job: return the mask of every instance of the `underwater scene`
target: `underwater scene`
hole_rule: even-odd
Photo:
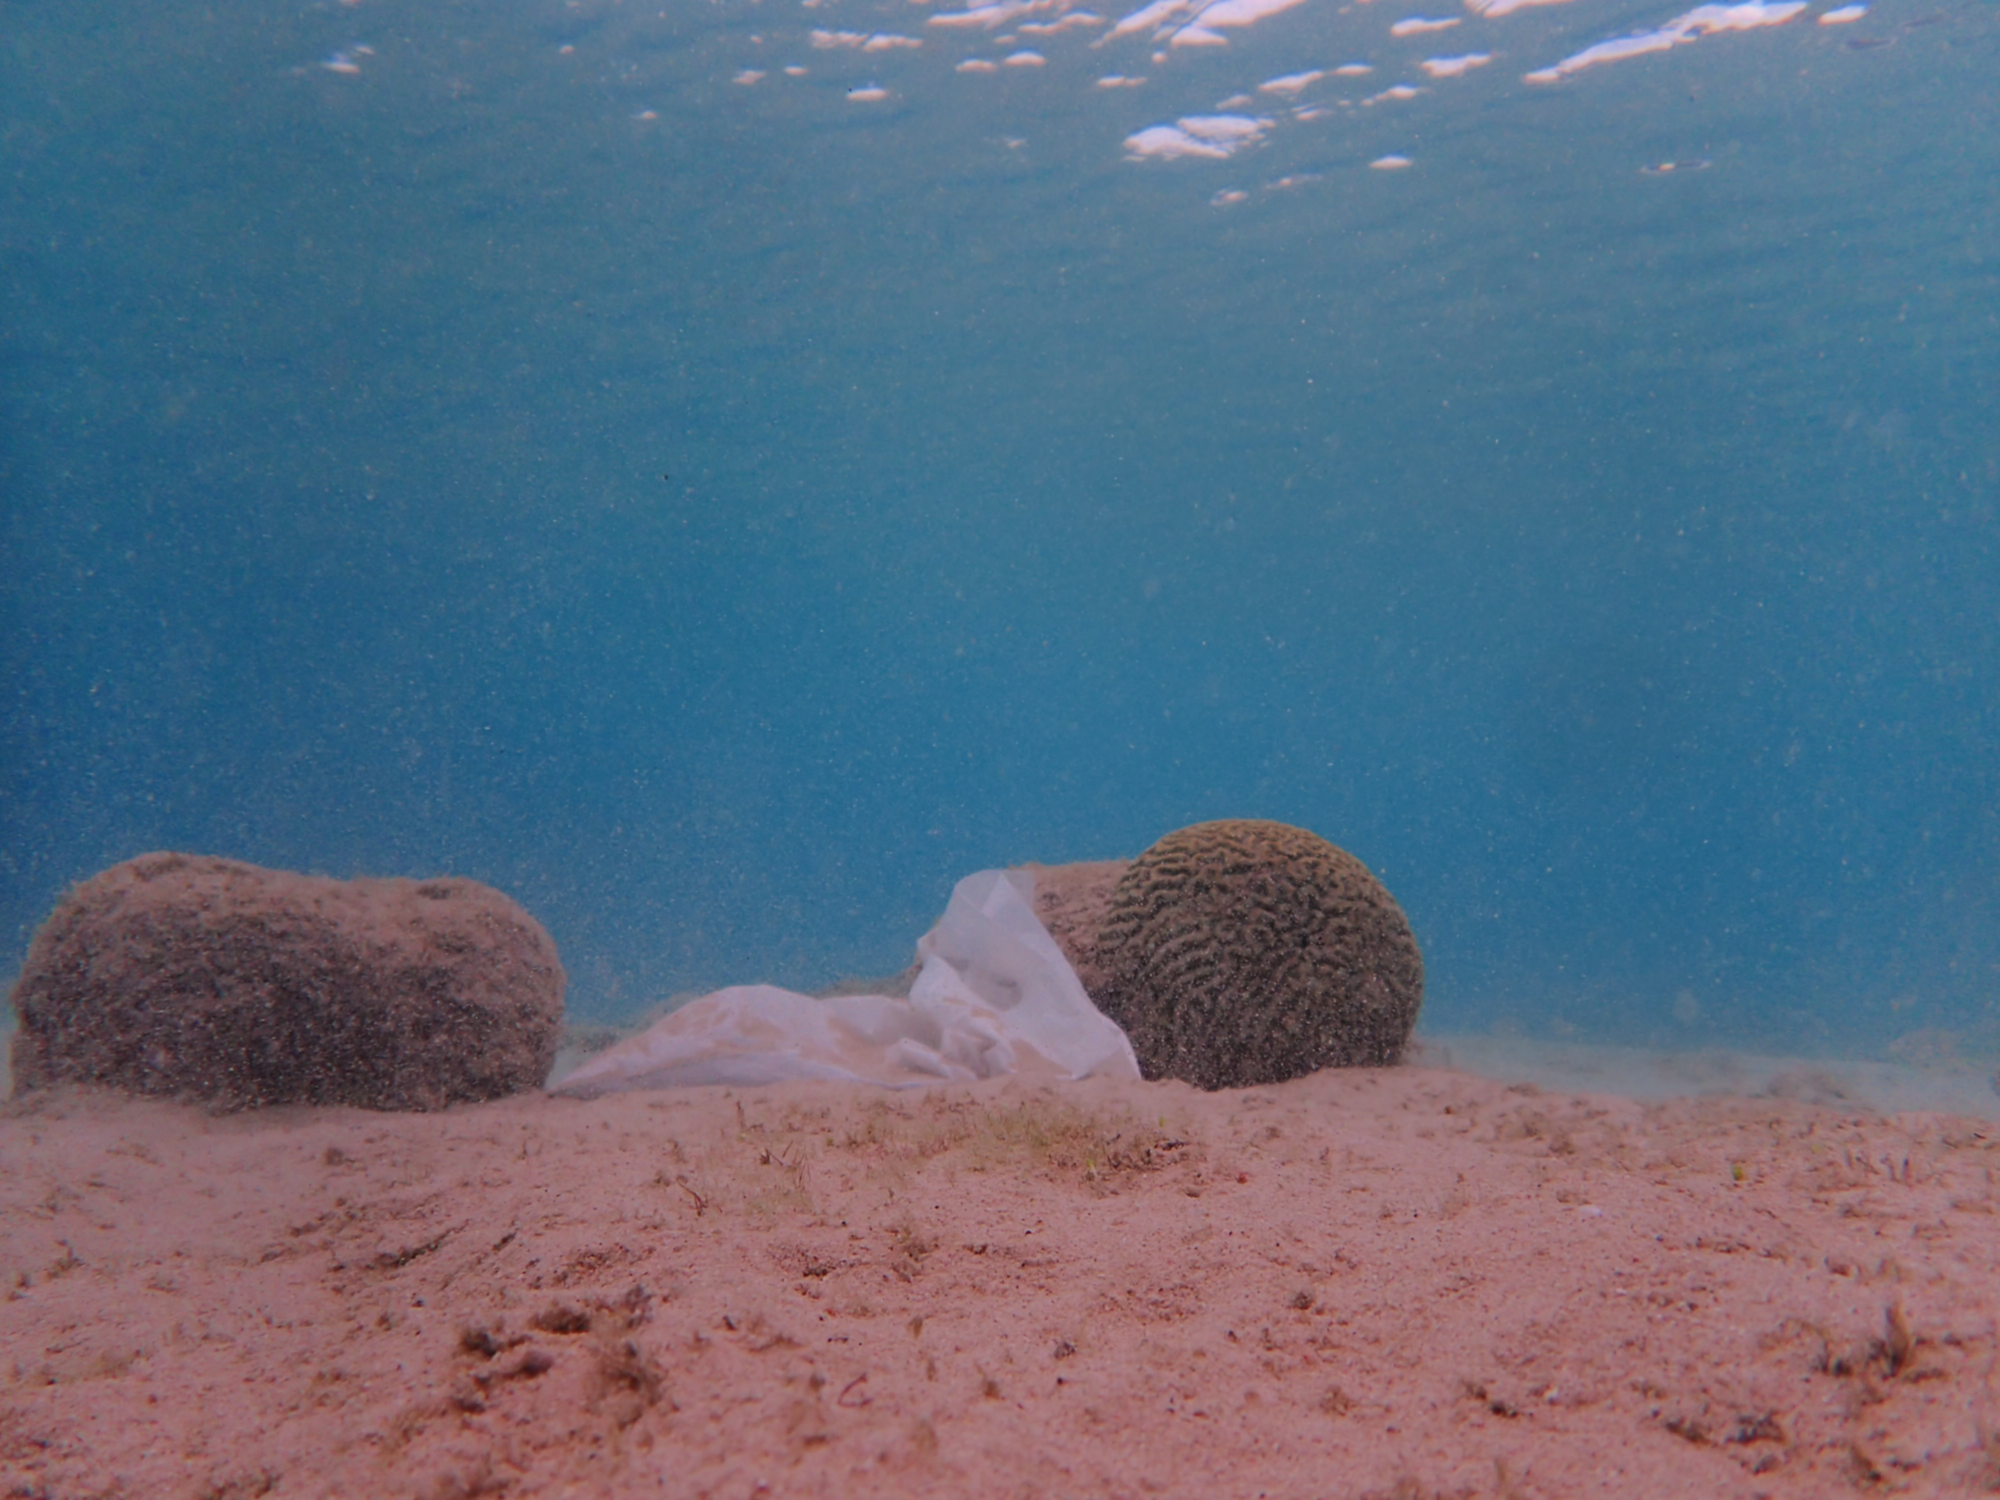
[[[1985,0],[0,0],[0,1495],[10,1500],[990,1500],[1774,1500],[2000,1494],[2000,9]]]
[[[5,550],[0,973],[71,883],[144,851],[178,849],[327,875],[471,876],[521,901],[560,946],[572,1018],[628,1024],[682,995],[755,980],[809,990],[901,970],[963,875],[1010,864],[1129,858],[1181,825],[1242,816],[1305,826],[1366,862],[1400,901],[1424,954],[1422,1033],[1919,1060],[2000,1053],[2000,92],[2000,20],[1989,0],[1159,0],[1135,9],[1038,0],[230,0],[145,5],[9,0],[0,14],[0,504]]]

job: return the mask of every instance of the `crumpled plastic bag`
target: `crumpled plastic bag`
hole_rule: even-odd
[[[834,1079],[896,1087],[985,1079],[1014,1074],[1044,1078],[1141,1077],[1125,1032],[1094,1006],[1057,944],[1033,912],[1033,876],[1023,871],[982,871],[959,880],[942,918],[917,944],[922,967],[907,999],[875,994],[817,998],[769,985],[735,986],[695,999],[643,1032],[598,1053],[551,1087],[554,1093],[588,1098],[619,1091],[710,1084],[756,1085],[795,1079]]]

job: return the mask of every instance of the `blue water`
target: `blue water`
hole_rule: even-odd
[[[162,846],[337,874],[462,872],[507,889],[556,935],[579,1015],[628,1017],[673,993],[757,978],[803,986],[899,968],[958,876],[986,865],[1128,855],[1187,821],[1242,814],[1303,823],[1368,860],[1405,905],[1428,957],[1426,1028],[1867,1054],[1904,1039],[2000,1047],[2000,415],[2000,18],[1990,0],[1884,0],[1858,19],[1820,24],[1826,5],[1531,84],[1524,75],[1687,14],[1672,1],[1582,0],[1509,13],[1311,0],[1197,47],[1137,34],[1092,46],[1126,11],[1046,35],[1062,6],[960,27],[907,0],[363,0],[357,4],[12,0],[0,6],[0,428],[5,557],[0,908],[7,968],[67,881]],[[1234,155],[1160,158],[1126,146],[1144,129],[1221,116],[1252,122]],[[1259,82],[1347,63],[1374,69],[1273,92]],[[1433,79],[1423,59],[1489,58]],[[1460,24],[1397,39],[1409,16]]]

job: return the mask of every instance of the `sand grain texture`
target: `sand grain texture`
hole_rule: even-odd
[[[301,1107],[220,1117],[180,1105],[57,1092],[17,1101],[0,1120],[0,1495],[22,1497],[473,1496],[1800,1496],[1979,1493],[1999,1484],[2000,1152],[1991,1123],[1921,1115],[1888,1119],[1785,1101],[1638,1104],[1518,1091],[1444,1070],[1328,1071],[1277,1087],[1204,1095],[1179,1083],[882,1092],[817,1085],[567,1100],[523,1097],[414,1117]]]

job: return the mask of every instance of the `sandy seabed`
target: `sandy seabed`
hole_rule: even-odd
[[[1966,1115],[1885,1114],[1791,1098],[1662,1100],[1537,1091],[1434,1067],[1324,1073],[1283,1086],[1205,1095],[1178,1084],[944,1087],[901,1094],[824,1085],[623,1095],[589,1103],[536,1096],[422,1116],[286,1109],[236,1115],[75,1093],[15,1100],[0,1124],[0,1496],[53,1500],[524,1496],[1434,1497],[1947,1495],[2000,1489],[2000,1125]]]

